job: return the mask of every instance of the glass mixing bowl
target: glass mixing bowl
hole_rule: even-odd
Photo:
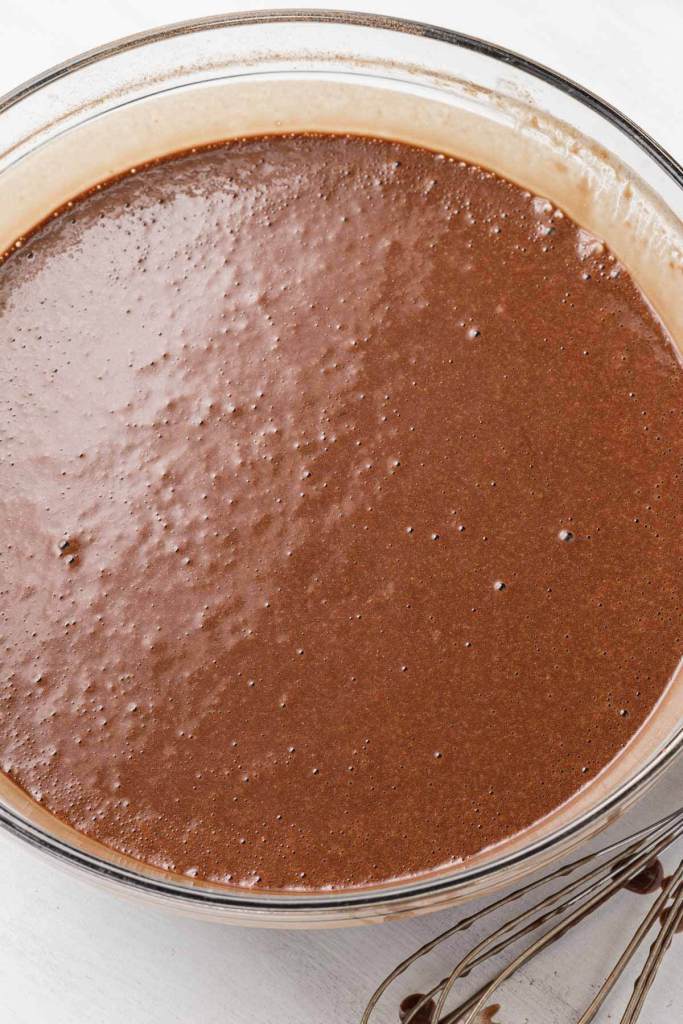
[[[580,224],[606,240],[635,277],[679,345],[683,342],[683,168],[636,125],[581,86],[519,55],[483,41],[433,26],[361,14],[291,10],[220,16],[161,28],[90,51],[24,84],[0,100],[0,251],[10,246],[45,215],[92,184],[161,154],[230,137],[295,130],[330,130],[379,135],[425,145],[488,166],[563,207]],[[614,819],[671,763],[683,744],[683,672],[679,671],[647,723],[614,762],[566,804],[528,830],[467,860],[412,879],[349,891],[269,892],[230,888],[170,874],[116,854],[61,823],[0,774],[0,822],[9,832],[58,861],[120,892],[235,923],[279,926],[350,924],[432,909],[488,893],[559,857]],[[503,727],[498,742],[505,757]]]

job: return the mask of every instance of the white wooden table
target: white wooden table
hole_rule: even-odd
[[[0,1024],[348,1024],[357,1019],[364,999],[393,963],[450,923],[456,912],[379,926],[324,932],[262,932],[198,923],[157,910],[143,909],[63,874],[0,833]],[[336,8],[361,8],[446,24],[516,49],[574,77],[623,109],[679,158],[683,157],[680,54],[683,37],[682,0],[574,0],[570,3],[549,3],[545,0],[476,0],[469,4],[438,0],[337,3]],[[221,9],[275,6],[248,0],[236,3],[207,0],[0,0],[0,92],[81,50],[152,25],[212,13]],[[604,973],[644,905],[640,898],[624,893],[585,927],[570,935],[505,988],[496,1020],[503,1024],[559,1024],[576,1020],[576,1010]],[[683,975],[680,970],[683,935],[665,963],[641,1024],[675,1024],[683,1019]],[[683,786],[683,764],[676,766],[629,816],[628,824],[637,827],[678,803]],[[599,1021],[615,1021],[629,986],[625,983]],[[441,960],[403,989],[403,994],[440,974]],[[382,1019],[396,1024],[394,1008]],[[452,948],[462,951],[467,940],[462,940]]]

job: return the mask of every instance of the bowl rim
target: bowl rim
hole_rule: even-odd
[[[555,87],[600,115],[615,126],[657,163],[683,189],[683,165],[640,126],[615,106],[569,77],[520,53],[478,37],[422,21],[365,12],[318,8],[276,8],[215,15],[175,22],[119,38],[85,51],[30,78],[0,96],[0,114],[47,86],[96,62],[154,42],[213,29],[288,22],[334,24],[385,30],[443,42],[490,57],[524,72]]]
[[[457,874],[411,881],[398,879],[366,889],[267,892],[258,890],[202,889],[186,883],[152,877],[78,849],[31,822],[0,801],[0,826],[35,848],[99,877],[154,895],[173,898],[188,904],[200,904],[238,911],[328,912],[377,908],[377,915],[396,904],[411,905],[425,898],[454,891],[547,853],[572,839],[576,841],[634,798],[675,759],[683,747],[683,721],[661,751],[649,759],[639,770],[593,808],[535,842],[479,866],[458,869]],[[83,52],[32,77],[0,97],[0,116],[21,102],[62,79],[100,61],[156,42],[216,29],[284,23],[312,23],[359,27],[417,36],[474,52],[526,73],[551,86],[598,114],[650,157],[669,178],[683,190],[683,165],[636,123],[617,108],[567,76],[517,52],[472,35],[420,21],[353,11],[291,8],[248,11],[214,15],[172,23],[120,38]]]

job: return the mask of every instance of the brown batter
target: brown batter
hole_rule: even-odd
[[[559,805],[612,759],[651,711],[681,657],[683,377],[670,340],[629,276],[598,242],[547,203],[488,172],[408,146],[360,138],[294,136],[250,140],[178,156],[95,190],[44,224],[0,265],[0,647],[0,767],[46,807],[91,837],[149,863],[209,879],[269,887],[346,887],[417,873],[466,856],[523,828]]]

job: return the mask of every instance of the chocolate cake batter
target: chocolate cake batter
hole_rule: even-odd
[[[616,755],[654,707],[681,657],[683,376],[670,339],[625,270],[602,244],[545,201],[482,169],[401,144],[347,136],[256,138],[189,153],[137,170],[69,204],[8,254],[0,268],[0,768],[49,810],[97,840],[151,864],[203,879],[270,888],[355,886],[421,872],[465,857],[526,827],[572,795]]]

